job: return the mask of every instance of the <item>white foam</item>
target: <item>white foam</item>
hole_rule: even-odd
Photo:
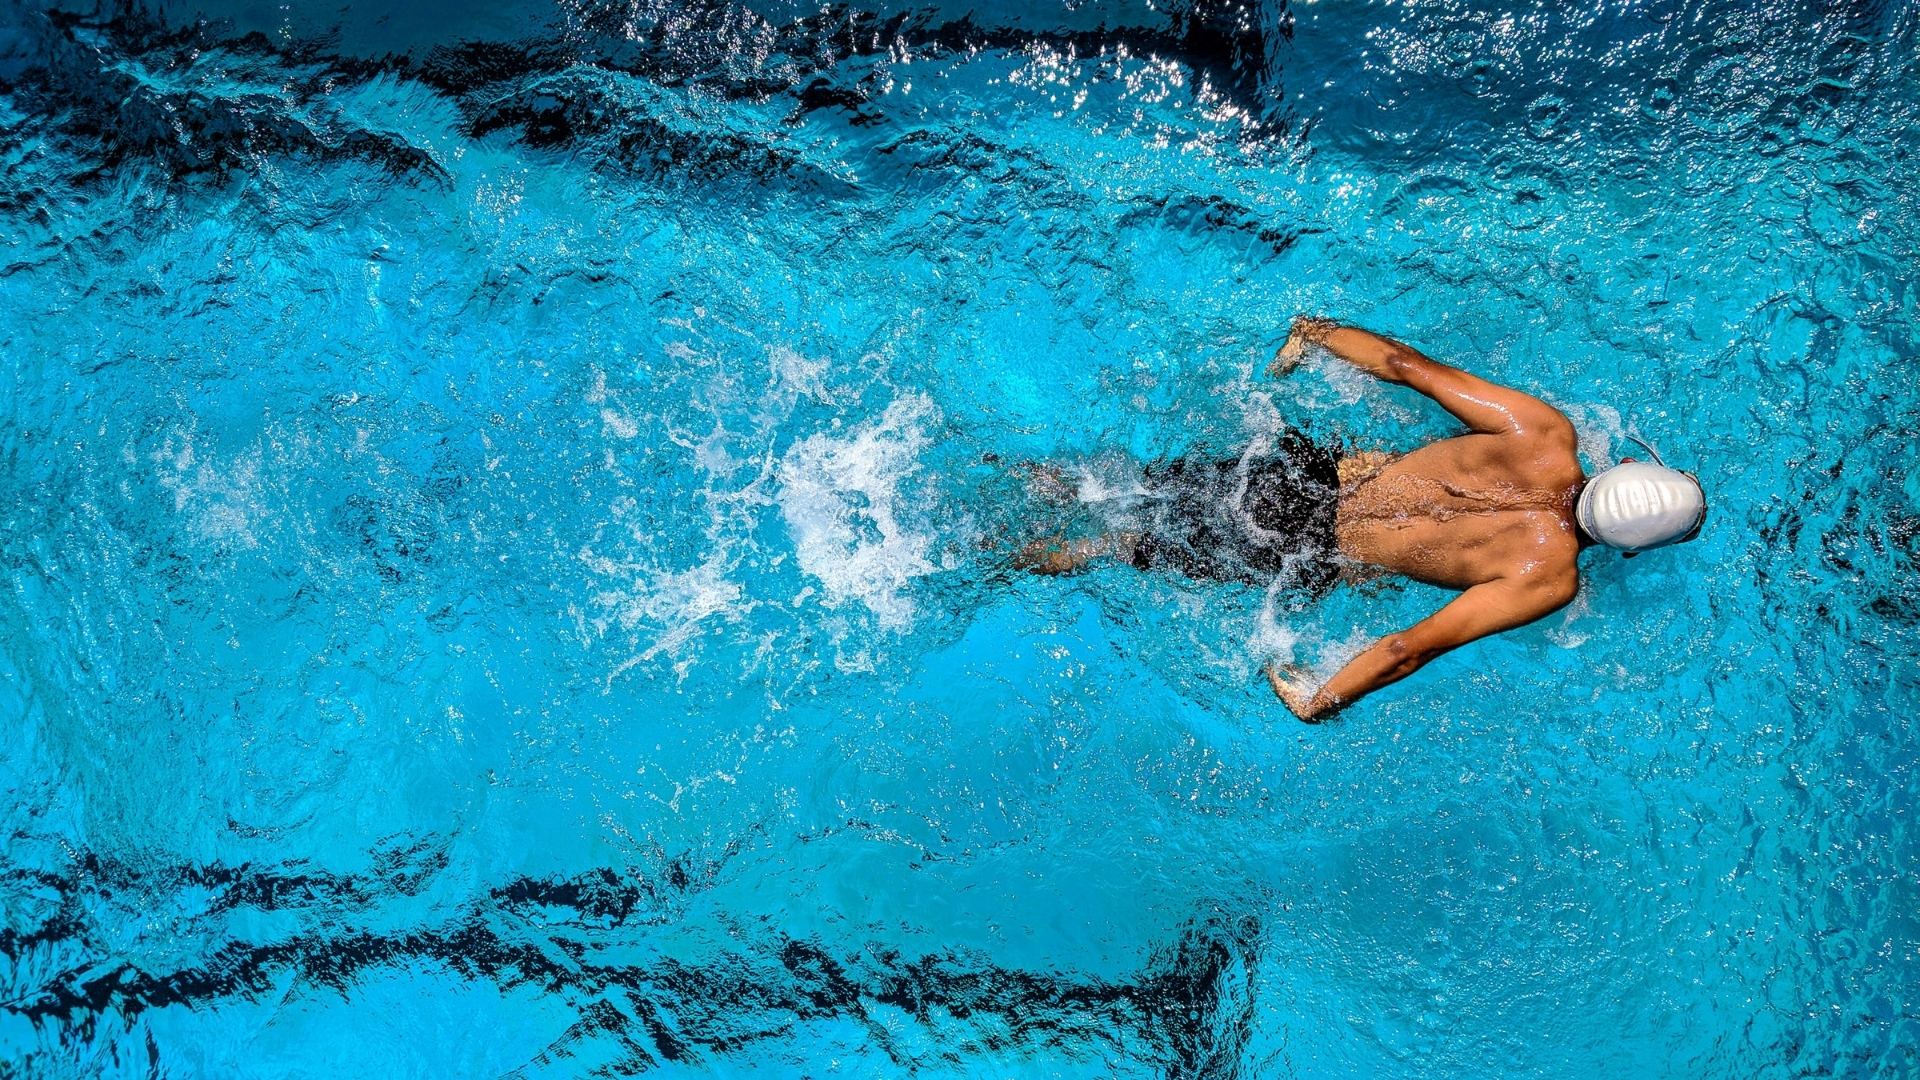
[[[1616,441],[1625,441],[1625,430],[1619,411],[1611,406],[1600,404],[1576,404],[1563,407],[1562,411],[1575,427],[1579,452],[1596,470],[1610,467],[1616,463],[1613,449]]]
[[[809,359],[793,349],[783,345],[775,345],[768,348],[768,359],[774,375],[779,385],[797,395],[807,396],[823,402],[831,400],[825,382],[828,362],[826,358]]]
[[[584,400],[589,404],[602,406],[599,413],[604,429],[618,439],[628,440],[638,437],[639,426],[629,413],[620,407],[618,396],[609,389],[605,371],[595,368],[593,386],[584,394]]]
[[[227,461],[209,460],[199,453],[193,430],[170,433],[163,445],[150,455],[159,481],[173,497],[173,509],[184,517],[193,535],[203,540],[249,549],[261,546],[255,531],[267,514],[260,489],[263,455],[258,445]]]
[[[1275,438],[1289,426],[1274,401],[1274,394],[1268,390],[1250,389],[1242,399],[1241,421],[1243,429],[1250,439],[1250,447],[1242,457],[1257,456],[1270,452]]]
[[[1274,586],[1267,589],[1261,608],[1256,617],[1254,631],[1248,643],[1249,650],[1257,662],[1263,664],[1270,661],[1281,664],[1292,664],[1302,636],[1292,625],[1281,620],[1280,588]]]
[[[1562,618],[1555,627],[1547,631],[1545,636],[1556,646],[1569,649],[1577,648],[1588,640],[1591,635],[1583,630],[1576,628],[1576,623],[1582,622],[1591,611],[1591,590],[1586,579],[1582,578],[1573,601],[1568,605]]]
[[[1373,644],[1375,639],[1362,628],[1354,628],[1344,640],[1329,641],[1317,625],[1303,633],[1281,617],[1286,610],[1283,590],[1276,586],[1268,589],[1255,621],[1254,631],[1248,642],[1247,651],[1257,664],[1301,665],[1305,667],[1315,688],[1322,686],[1355,657]]]
[[[1075,496],[1083,504],[1095,504],[1109,501],[1135,499],[1147,494],[1140,467],[1132,462],[1110,459],[1096,459],[1074,464],[1070,470]]]
[[[625,414],[611,408],[603,408],[600,413],[603,424],[608,432],[621,440],[629,440],[637,437],[639,430],[637,423]]]
[[[648,662],[664,653],[677,661],[676,672],[683,678],[691,661],[683,649],[700,631],[704,622],[717,615],[737,621],[752,605],[742,603],[742,588],[726,576],[726,566],[718,555],[684,571],[644,568],[617,563],[586,549],[579,556],[595,572],[608,576],[630,574],[637,579],[631,589],[607,589],[593,595],[593,603],[604,613],[592,621],[596,631],[604,635],[613,624],[630,632],[653,632],[646,648],[619,665],[609,676],[609,682],[637,664]]]
[[[908,393],[893,402],[880,417],[844,433],[819,432],[792,446],[777,469],[778,503],[793,540],[801,569],[821,581],[824,603],[833,608],[852,600],[867,606],[889,629],[910,623],[915,607],[905,590],[914,579],[932,572],[933,537],[913,531],[901,519],[903,482],[920,470],[918,455],[928,443],[927,427],[940,419],[937,409],[926,396]]]
[[[1357,656],[1375,643],[1376,639],[1364,629],[1355,627],[1344,640],[1324,642],[1312,667],[1316,686],[1322,686]]]
[[[1321,346],[1315,345],[1308,348],[1301,365],[1322,377],[1340,405],[1355,405],[1376,389],[1376,379],[1355,365],[1343,361]]]

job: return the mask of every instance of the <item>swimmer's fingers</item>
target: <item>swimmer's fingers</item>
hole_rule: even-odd
[[[1306,344],[1297,334],[1290,337],[1277,353],[1267,369],[1267,376],[1278,378],[1285,375],[1296,367],[1304,356]]]
[[[1302,721],[1316,724],[1318,720],[1310,715],[1314,692],[1307,684],[1308,671],[1304,667],[1294,664],[1282,665],[1276,662],[1266,666],[1265,673],[1276,696]]]
[[[1269,665],[1264,671],[1276,697],[1298,717],[1302,715],[1307,699],[1297,679],[1283,674],[1277,665]]]
[[[1268,666],[1291,683],[1302,685],[1311,677],[1312,673],[1310,669],[1304,665],[1297,663],[1291,663],[1281,664],[1276,661]]]
[[[1322,341],[1328,331],[1335,326],[1331,321],[1307,316],[1298,316],[1293,321],[1288,338],[1276,354],[1267,371],[1270,376],[1278,377],[1286,374],[1299,364],[1305,356],[1308,346]]]

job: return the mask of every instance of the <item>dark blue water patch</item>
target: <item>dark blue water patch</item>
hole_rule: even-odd
[[[284,993],[288,976],[305,992],[349,993],[373,972],[432,964],[509,990],[527,985],[572,1000],[582,1018],[527,1064],[534,1069],[582,1054],[586,1044],[609,1042],[637,1069],[750,1055],[759,1042],[784,1040],[809,1022],[833,1017],[866,1029],[880,1051],[901,1068],[960,1063],[978,1052],[1018,1060],[1026,1046],[1064,1048],[1074,1058],[1120,1051],[1147,1055],[1174,1077],[1229,1076],[1251,1030],[1253,965],[1264,935],[1256,919],[1201,919],[1159,948],[1132,979],[1092,980],[995,966],[981,957],[945,952],[914,955],[883,945],[830,950],[818,942],[759,930],[741,951],[694,962],[664,956],[650,964],[601,959],[595,938],[663,924],[662,910],[701,886],[685,864],[671,860],[656,878],[602,868],[563,878],[521,878],[493,888],[488,900],[437,924],[380,930],[362,929],[391,898],[416,895],[447,863],[432,845],[389,852],[386,865],[361,876],[224,866],[138,867],[83,855],[68,874],[33,873],[26,880],[31,895],[62,898],[29,929],[0,928],[0,954],[17,965],[42,949],[91,948],[89,903],[119,903],[114,894],[187,893],[205,918],[237,912],[327,911],[329,930],[262,943],[237,940],[213,946],[194,967],[156,972],[128,963],[65,973],[0,1005],[0,1009],[38,1025],[55,1024],[91,1039],[100,1027],[137,1028],[149,1009],[214,1009],[224,1001]],[[924,1027],[923,1037],[901,1040],[892,1014]],[[916,1045],[938,1034],[945,1045]]]
[[[562,35],[530,42],[473,41],[433,47],[421,55],[352,56],[330,51],[326,35],[275,43],[264,30],[241,30],[218,16],[168,22],[130,10],[105,19],[94,13],[20,10],[10,26],[10,78],[36,105],[62,115],[69,135],[100,142],[103,168],[149,158],[178,175],[225,172],[266,156],[297,153],[360,159],[396,175],[444,181],[444,168],[428,153],[384,131],[365,129],[325,112],[326,89],[336,80],[365,81],[387,73],[420,80],[462,102],[475,135],[512,127],[529,146],[551,149],[617,131],[607,155],[630,166],[649,161],[661,171],[744,155],[738,166],[751,172],[791,168],[793,160],[753,161],[771,150],[737,139],[713,140],[697,129],[668,130],[656,119],[627,111],[584,69],[627,76],[646,84],[750,101],[790,98],[796,116],[818,109],[843,110],[855,126],[880,122],[871,93],[889,58],[901,53],[932,61],[986,51],[1016,55],[1042,48],[1085,57],[1129,53],[1172,57],[1201,75],[1195,94],[1226,93],[1260,112],[1270,51],[1254,10],[1238,5],[1178,7],[1143,24],[1070,30],[1032,30],[921,10],[884,16],[841,5],[773,24],[730,4],[715,3],[645,21],[623,8],[578,12]]]
[[[315,58],[309,49],[276,47],[263,33],[216,39],[203,24],[177,30],[131,18],[99,22],[56,11],[23,15],[28,25],[17,32],[37,45],[35,62],[16,71],[16,90],[30,107],[51,113],[66,137],[98,144],[98,167],[109,171],[130,163],[151,161],[176,176],[220,175],[255,164],[263,157],[288,154],[363,161],[393,175],[445,182],[445,171],[427,153],[386,132],[359,127],[325,110],[328,80],[368,75],[365,64],[339,66]],[[288,95],[313,109],[300,114],[288,108]]]

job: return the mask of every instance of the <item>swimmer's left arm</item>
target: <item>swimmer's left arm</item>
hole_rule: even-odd
[[[1348,663],[1316,692],[1308,693],[1298,678],[1269,665],[1266,674],[1275,693],[1303,722],[1319,722],[1363,696],[1406,677],[1444,653],[1472,641],[1537,620],[1572,601],[1578,579],[1570,575],[1549,577],[1531,575],[1499,579],[1469,588],[1438,612],[1405,631],[1381,639]]]
[[[1564,415],[1538,398],[1435,360],[1404,343],[1356,327],[1344,326],[1324,318],[1298,317],[1270,372],[1280,375],[1297,363],[1309,344],[1318,344],[1349,364],[1387,382],[1403,385],[1430,398],[1475,432],[1490,434],[1526,434],[1558,432],[1571,443],[1574,431]]]

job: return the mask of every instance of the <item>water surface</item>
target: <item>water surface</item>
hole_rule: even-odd
[[[0,557],[1,1052],[29,1076],[1907,1076],[1920,1062],[1915,706],[1920,201],[1915,5],[1618,4],[1505,12],[1470,4],[816,6],[616,4],[67,4],[0,11]],[[1021,579],[998,560],[1028,509],[1006,463],[1232,453],[1294,424],[1358,445],[1405,449],[1452,430],[1423,400],[1319,362],[1278,383],[1261,372],[1296,311],[1361,322],[1563,407],[1597,468],[1641,434],[1703,479],[1714,509],[1700,541],[1630,561],[1590,552],[1580,599],[1542,624],[1461,650],[1321,729],[1294,723],[1257,675],[1274,655],[1327,667],[1446,599],[1418,585],[1303,605],[1282,593],[1106,569],[1070,580]]]

